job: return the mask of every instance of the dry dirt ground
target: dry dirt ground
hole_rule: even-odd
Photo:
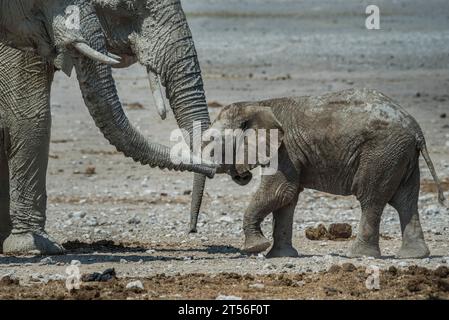
[[[294,245],[301,254],[301,258],[265,259],[263,255],[250,257],[241,254],[243,212],[260,179],[256,176],[249,186],[239,187],[224,175],[209,181],[197,235],[187,235],[192,174],[167,172],[138,165],[115,151],[99,133],[83,104],[75,78],[57,74],[53,88],[52,105],[53,122],[50,165],[48,172],[48,213],[47,230],[68,248],[67,255],[55,257],[11,257],[0,255],[0,298],[149,298],[154,299],[215,298],[219,295],[233,295],[245,298],[448,298],[447,274],[440,268],[449,265],[449,211],[438,205],[428,170],[422,160],[422,189],[419,203],[423,227],[432,255],[428,259],[400,260],[393,258],[401,243],[399,219],[392,207],[385,210],[381,227],[382,259],[351,259],[346,256],[350,241],[310,241],[305,238],[304,230],[319,223],[347,222],[356,231],[360,213],[358,204],[353,197],[340,197],[307,190],[300,197],[294,221]],[[396,100],[418,120],[426,136],[431,156],[447,191],[449,186],[449,4],[446,0],[414,1],[376,1],[381,11],[381,30],[365,30],[365,1],[223,0],[183,1],[197,45],[213,120],[222,105],[237,101],[285,96],[318,94],[353,87],[368,87],[378,89]],[[157,117],[143,67],[135,66],[130,69],[115,71],[119,92],[129,118],[150,139],[169,144],[170,130],[177,128],[172,115],[164,122]],[[80,260],[80,272],[84,274],[115,268],[117,280],[83,283],[80,292],[68,293],[64,286],[66,268],[72,260]],[[380,267],[380,290],[368,290],[365,286],[367,267],[372,265]],[[126,283],[140,278],[145,286],[141,293],[125,289]],[[346,263],[352,263],[357,269],[352,271],[335,269]],[[266,235],[271,234],[271,217],[262,226]]]

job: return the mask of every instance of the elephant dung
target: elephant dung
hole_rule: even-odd
[[[323,224],[319,224],[318,226],[314,227],[310,227],[306,228],[305,233],[307,239],[312,240],[323,240],[328,239],[328,232],[326,228]]]
[[[315,227],[310,227],[306,228],[305,233],[307,239],[312,240],[338,240],[347,239],[352,236],[352,226],[346,223],[335,223],[330,225],[328,230],[323,224],[320,224]]]
[[[352,235],[352,226],[346,223],[334,223],[329,226],[329,230],[328,231],[330,240],[343,239],[349,239]]]

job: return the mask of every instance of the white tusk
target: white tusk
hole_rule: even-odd
[[[150,88],[152,92],[157,110],[162,120],[165,120],[167,112],[167,110],[165,102],[163,95],[162,87],[158,76],[147,68],[147,71],[150,84]]]
[[[111,65],[115,65],[120,63],[120,62],[110,57],[95,50],[86,44],[81,42],[78,42],[73,44],[74,48],[82,54],[91,59],[105,64]]]
[[[108,56],[113,59],[119,61],[123,60],[122,59],[122,57],[118,55],[116,55],[112,53],[108,52]]]

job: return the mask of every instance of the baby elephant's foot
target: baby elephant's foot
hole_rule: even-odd
[[[64,254],[65,252],[64,248],[43,231],[37,232],[31,232],[16,234],[11,234],[3,243],[3,253],[9,255],[55,255]]]
[[[299,256],[298,252],[293,246],[289,245],[284,245],[286,246],[273,246],[270,250],[266,256],[268,258],[287,257],[297,257]]]
[[[378,244],[372,244],[364,242],[360,240],[356,239],[353,243],[349,252],[349,256],[352,257],[358,257],[367,256],[371,257],[378,258],[381,256],[380,248],[379,248]]]
[[[264,251],[270,247],[271,243],[262,235],[252,235],[250,236],[246,236],[245,241],[244,247],[243,247],[242,251],[248,254],[250,254],[259,253]]]
[[[405,259],[408,258],[424,258],[429,256],[430,252],[424,240],[413,240],[415,241],[403,242],[403,243],[397,255],[397,258]]]

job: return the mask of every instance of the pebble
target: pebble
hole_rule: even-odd
[[[120,258],[120,263],[123,264],[125,264],[129,262],[127,260],[122,258],[121,260]]]
[[[46,265],[55,264],[54,260],[50,257],[46,257],[42,259],[41,258],[40,263],[42,265]]]
[[[155,250],[153,249],[150,249],[146,250],[147,255],[148,254],[152,254],[155,253]]]
[[[229,295],[221,295],[221,294],[216,297],[216,300],[242,300],[242,298],[237,296]]]
[[[219,222],[232,223],[234,222],[234,219],[232,217],[228,216],[224,216],[220,218],[219,221]]]
[[[133,224],[136,225],[141,223],[141,222],[138,218],[134,217],[130,219],[129,219],[127,223],[129,224]]]
[[[273,265],[269,263],[268,263],[264,265],[263,268],[263,269],[267,270],[271,270],[275,268],[274,265]]]
[[[98,222],[96,217],[92,217],[90,218],[86,221],[86,225],[91,226],[98,226]]]
[[[139,280],[131,282],[126,285],[126,289],[131,290],[136,290],[140,291],[144,290],[144,288],[143,283]]]
[[[248,287],[252,289],[263,289],[265,288],[264,284],[260,283],[255,283],[253,284],[249,284],[249,286]]]
[[[77,211],[69,214],[69,218],[80,219],[84,218],[86,216],[86,212],[81,211]]]

